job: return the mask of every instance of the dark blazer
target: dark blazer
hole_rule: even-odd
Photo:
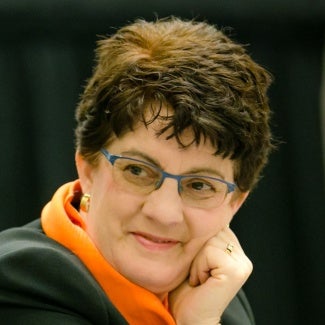
[[[23,227],[10,229],[0,233],[0,323],[12,325],[33,325],[37,324],[56,325],[69,324],[74,325],[122,325],[127,323],[123,317],[109,300],[100,286],[82,262],[70,251],[55,241],[47,237],[42,230],[39,219]],[[248,301],[241,290],[228,307],[222,318],[222,325],[251,325],[255,323]]]

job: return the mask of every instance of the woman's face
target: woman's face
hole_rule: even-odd
[[[208,239],[215,235],[223,228],[229,224],[233,216],[243,201],[245,196],[233,193],[228,194],[222,205],[212,209],[197,208],[186,205],[178,193],[177,183],[176,179],[166,178],[160,188],[146,195],[138,194],[128,190],[113,179],[112,171],[113,167],[102,154],[99,158],[99,164],[95,167],[85,161],[77,153],[77,166],[83,192],[91,195],[90,207],[88,213],[83,214],[86,224],[86,231],[107,261],[121,274],[134,283],[147,289],[162,298],[168,292],[176,288],[187,277],[192,260]],[[211,170],[211,176],[219,175],[229,182],[233,182],[233,164],[231,160],[222,158],[213,154],[215,150],[208,142],[181,149],[174,138],[166,140],[166,135],[156,136],[157,127],[162,127],[157,120],[147,127],[141,124],[131,132],[118,139],[114,139],[106,149],[112,154],[128,156],[137,159],[153,162],[167,172],[179,175],[187,174],[195,172],[200,174],[209,175],[206,170]],[[191,131],[183,134],[183,140],[191,141]]]

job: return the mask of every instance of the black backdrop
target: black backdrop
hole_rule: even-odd
[[[86,79],[91,73],[94,47],[99,35],[111,33],[114,29],[138,17],[148,18],[161,17],[172,14],[186,18],[202,18],[221,27],[231,26],[233,38],[242,43],[250,44],[249,51],[258,62],[267,67],[276,78],[270,94],[274,113],[273,123],[275,136],[284,142],[272,157],[261,182],[237,216],[233,226],[254,263],[254,272],[245,287],[255,312],[257,324],[324,324],[323,307],[325,302],[324,247],[325,214],[324,205],[324,155],[321,138],[320,94],[325,28],[325,1],[281,0],[258,1],[220,0],[183,1],[107,0],[0,0],[0,189],[1,229],[23,224],[39,216],[41,207],[49,200],[54,190],[63,183],[75,178],[73,134],[74,122],[74,108]]]

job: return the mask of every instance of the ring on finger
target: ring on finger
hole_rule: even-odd
[[[230,256],[233,251],[234,247],[235,246],[230,243],[228,243],[226,247],[226,251],[225,249],[226,253],[228,253]]]

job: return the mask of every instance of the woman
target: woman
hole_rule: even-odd
[[[44,208],[40,219],[26,226],[3,232],[0,237],[1,286],[0,291],[0,315],[11,324],[214,324],[253,324],[254,320],[248,303],[241,289],[252,270],[252,265],[229,226],[230,222],[256,183],[272,147],[269,125],[269,108],[266,92],[270,82],[269,74],[248,56],[242,46],[234,43],[220,31],[209,24],[170,18],[152,22],[138,21],[121,29],[114,35],[98,42],[97,65],[77,107],[76,150],[76,165],[79,177],[76,181],[63,185]]]

